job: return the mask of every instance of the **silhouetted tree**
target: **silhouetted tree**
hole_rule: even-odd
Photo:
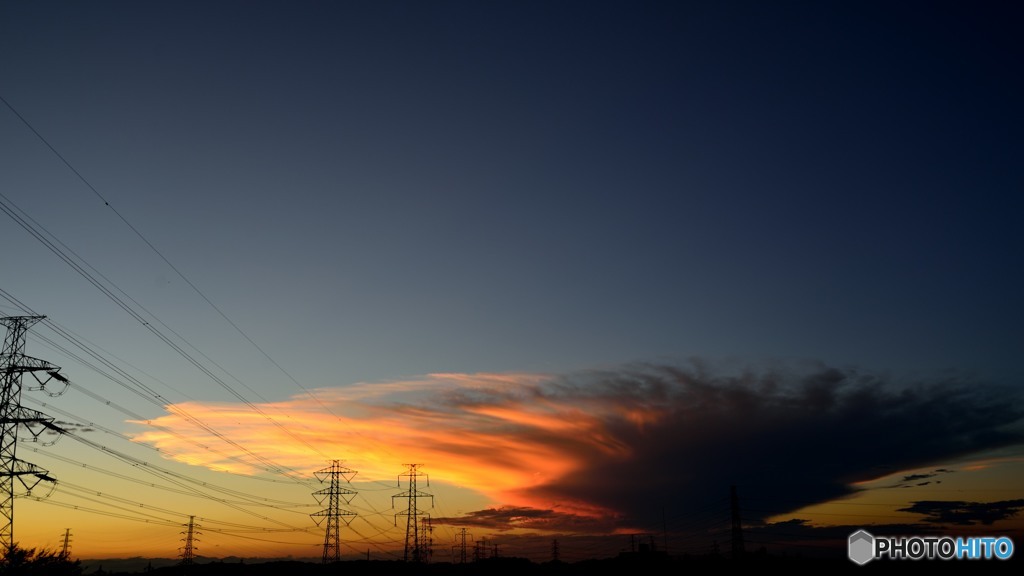
[[[22,548],[14,544],[3,556],[0,560],[0,575],[5,576],[80,576],[83,572],[78,560],[72,561],[57,552],[32,548]]]

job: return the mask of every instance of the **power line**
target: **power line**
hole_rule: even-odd
[[[0,192],[0,209],[47,247],[122,309],[187,361],[250,409],[262,416],[297,441],[305,445],[313,451],[319,453],[317,449],[280,422],[272,418],[256,405],[246,398],[155,326],[136,310],[95,277],[77,261],[85,261],[76,255],[76,261],[46,236],[55,237],[43,228],[41,233],[38,225],[21,216],[22,212],[5,196]],[[236,447],[259,459],[259,456],[228,440]],[[297,472],[280,469],[278,472],[286,476]],[[119,292],[125,293],[104,277],[102,278]],[[158,324],[165,325],[162,321],[157,320]],[[138,306],[135,300],[128,297],[134,303]],[[156,318],[149,312],[150,317]],[[190,347],[195,348],[184,341]]]
[[[228,323],[233,328],[294,384],[329,413],[336,416],[319,398],[306,388],[286,370],[233,321],[215,304],[159,250],[106,199],[56,148],[49,143],[46,138],[31,125],[7,100],[0,95],[0,99],[25,126],[29,128],[64,165],[68,167],[103,204],[107,207],[166,264]]]
[[[303,438],[295,436],[291,430],[272,418],[233,389],[175,344],[75,262],[80,261],[162,326],[220,370],[231,376],[225,369],[195,347],[95,269],[33,219],[18,208],[8,199],[3,211],[86,278],[117,304],[186,359],[249,407],[266,418],[270,422],[315,452],[324,455],[317,448],[307,443]],[[0,99],[30,131],[52,151],[121,221],[226,321],[294,384],[326,411],[342,422],[341,418],[289,373],[204,294],[180,269],[175,266],[133,225],[37,130],[1,95]],[[191,421],[212,434],[259,460],[258,456],[240,446],[197,421]],[[301,481],[295,472],[262,461],[274,471],[290,477],[294,480]],[[232,376],[234,380],[251,391],[242,381]],[[64,250],[58,247],[45,236],[54,239]],[[390,453],[384,445],[381,450]],[[74,255],[75,259],[70,258],[67,253]],[[189,420],[188,415],[179,414]],[[355,432],[362,437],[362,432]]]
[[[302,504],[255,496],[243,493],[239,491],[217,486],[209,482],[195,480],[182,474],[181,479],[194,483],[200,488],[208,489],[228,495],[244,498],[244,500],[228,500],[207,494],[202,497],[220,504],[230,504],[240,506],[257,506],[266,507],[281,511],[302,513],[291,509],[310,507],[315,505]],[[64,456],[31,447],[23,447],[29,450],[72,465],[79,468],[97,472],[104,475],[141,485],[150,488],[187,496],[196,496],[197,492],[193,489],[176,488],[137,478],[109,470],[102,467],[86,463]],[[140,460],[134,468],[157,469],[155,465]]]
[[[186,360],[219,384],[240,401],[275,425],[282,426],[286,433],[316,452],[316,448],[309,445],[301,438],[295,438],[292,430],[270,417],[227,384],[158,328],[158,324],[223,372],[228,372],[150,312],[136,300],[119,288],[112,281],[101,274],[73,250],[58,240],[30,216],[18,208],[8,199],[0,194],[0,209],[82,276],[144,327],[152,332]],[[4,98],[0,97],[9,110],[34,133],[55,156],[69,168],[104,205],[109,208],[189,286],[214,308],[217,314],[241,334],[269,361],[310,397],[329,412],[334,413],[291,375],[235,323],[230,320],[214,303],[149,241],[64,157],[21,115]],[[288,468],[278,466],[238,445],[198,419],[178,409],[176,415],[206,430],[212,435],[267,465],[269,470],[277,472],[295,480],[297,476],[288,474]],[[126,378],[139,387],[125,386],[131,389],[140,390],[163,406],[168,404],[162,396],[133,378]],[[54,327],[55,331],[87,350],[78,340]],[[123,407],[108,401],[104,405],[125,411]],[[104,360],[100,363],[110,367],[114,365]],[[124,376],[124,371],[114,370]],[[114,381],[119,380],[104,373]],[[244,386],[244,381],[234,378]],[[100,398],[93,395],[96,400],[102,402]],[[93,353],[93,358],[101,358]]]
[[[266,457],[243,446],[177,406],[172,413],[230,445],[238,449],[266,467],[267,470],[290,478],[299,483],[306,483],[305,479],[299,477],[297,472],[286,467],[275,464]],[[172,402],[149,389],[136,379],[114,365],[76,339],[65,333],[57,325],[51,325],[57,333],[64,336],[81,349],[125,377],[139,388],[125,387],[129,390],[164,408]],[[145,322],[148,328],[181,353],[195,365],[216,381],[223,382],[179,347],[164,336],[149,323]],[[284,428],[289,435],[294,437],[294,433],[265,414],[236,392],[232,391],[238,398],[277,426]],[[32,310],[0,288],[0,295],[27,311]],[[147,398],[142,392],[149,394],[152,398]],[[115,379],[113,381],[122,383]]]

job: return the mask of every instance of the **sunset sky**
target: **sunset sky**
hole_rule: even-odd
[[[22,405],[53,417],[68,433],[20,443],[17,454],[57,478],[16,500],[14,539],[25,547],[58,548],[67,529],[76,558],[177,557],[190,516],[200,525],[199,556],[321,558],[324,537],[314,473],[339,461],[354,472],[342,540],[342,557],[402,558],[408,465],[417,464],[437,560],[450,560],[460,530],[504,554],[549,560],[554,539],[564,560],[614,556],[644,538],[678,555],[730,548],[730,487],[736,488],[748,549],[841,555],[850,532],[1024,535],[1024,273],[1024,170],[1021,8],[1010,3],[922,2],[316,2],[65,2],[0,2],[0,316],[46,316],[30,329],[26,353],[60,366],[71,386],[24,387]]]

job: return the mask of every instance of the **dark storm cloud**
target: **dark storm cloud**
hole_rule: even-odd
[[[875,479],[889,472],[936,464],[983,450],[1020,443],[1023,435],[1013,428],[1024,416],[1017,392],[976,381],[952,379],[897,384],[881,376],[824,366],[747,368],[725,372],[696,361],[688,366],[646,365],[620,371],[590,372],[543,383],[530,391],[536,401],[604,407],[602,442],[620,448],[612,453],[584,452],[585,462],[571,473],[529,490],[530,498],[552,501],[580,500],[621,513],[621,526],[658,526],[663,510],[697,510],[714,501],[727,501],[732,485],[743,499],[745,520],[752,522],[853,493],[852,483]],[[463,396],[460,401],[478,403],[509,400],[485,394],[477,397]]]
[[[990,525],[997,521],[1014,517],[1024,509],[1024,498],[1006,501],[992,502],[939,501],[915,501],[911,506],[898,510],[925,515],[924,521],[937,524],[949,524],[962,526],[985,525]]]

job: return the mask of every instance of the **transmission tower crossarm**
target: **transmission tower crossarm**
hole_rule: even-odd
[[[9,365],[7,369],[18,371],[23,373],[28,372],[37,372],[42,371],[49,372],[58,370],[58,367],[46,361],[22,354],[16,354]]]

